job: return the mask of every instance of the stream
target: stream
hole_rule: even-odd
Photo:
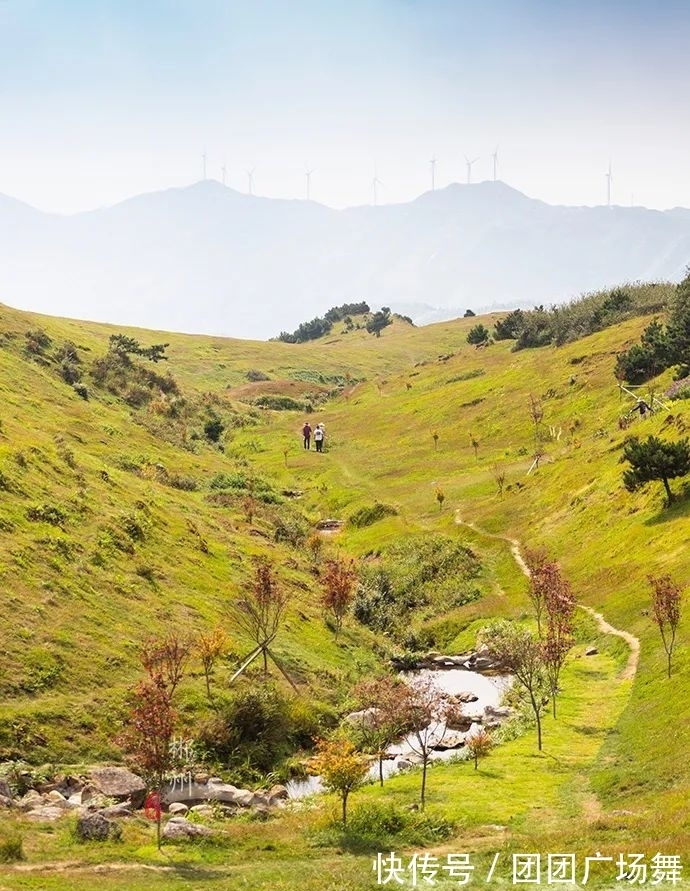
[[[474,717],[481,721],[485,716],[485,709],[498,709],[503,695],[513,679],[505,675],[488,676],[481,673],[460,668],[440,670],[424,669],[403,674],[406,679],[414,678],[425,680],[429,676],[441,691],[450,694],[472,693],[478,697],[477,701],[460,705],[462,713],[468,717]],[[412,750],[407,737],[388,748],[389,758],[383,761],[383,776],[387,778],[419,760]],[[320,779],[316,776],[309,776],[304,778],[291,780],[286,784],[290,800],[294,800],[325,791]],[[457,754],[461,749],[456,747],[433,752],[430,760],[448,760]],[[378,781],[379,773],[378,761],[374,759],[366,779],[373,782]],[[473,723],[470,732],[478,725]],[[452,731],[453,736],[463,735]]]

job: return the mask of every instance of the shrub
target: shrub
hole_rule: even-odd
[[[225,428],[221,420],[216,416],[215,416],[206,421],[204,428],[204,434],[209,442],[218,442]]]
[[[397,511],[394,507],[376,501],[372,506],[364,507],[355,512],[348,520],[348,524],[356,528],[363,528],[371,525],[387,516],[397,515]]]
[[[23,841],[21,836],[17,834],[12,834],[6,835],[4,834],[0,836],[0,863],[6,863],[17,862],[25,859],[23,848]]]
[[[72,386],[76,394],[85,400],[89,400],[89,393],[88,389],[83,383],[77,383]]]
[[[193,477],[177,474],[172,474],[168,476],[166,481],[169,486],[184,491],[194,491],[198,489],[198,483]]]
[[[66,512],[60,508],[56,506],[48,504],[42,505],[35,505],[28,508],[26,512],[27,519],[33,522],[44,522],[55,526],[62,527],[68,516]]]
[[[490,334],[488,329],[481,323],[472,327],[468,333],[466,339],[468,344],[479,345],[488,343],[490,338]]]
[[[43,355],[46,349],[51,346],[52,340],[43,329],[37,328],[31,329],[25,333],[26,343],[25,350],[32,355]]]
[[[250,369],[246,374],[246,378],[251,382],[257,382],[266,381],[270,380],[270,377],[262,371],[255,369]]]
[[[291,397],[280,395],[263,395],[252,401],[254,405],[262,408],[281,411],[285,410],[300,411],[305,411],[305,403],[298,401]]]

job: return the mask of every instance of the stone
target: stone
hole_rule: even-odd
[[[132,816],[132,805],[126,802],[123,802],[118,804],[100,808],[98,812],[107,819],[128,817]]]
[[[146,794],[146,784],[142,778],[123,767],[106,767],[93,769],[90,774],[91,781],[94,788],[103,795],[113,798],[117,801],[131,800],[133,807],[138,808],[143,804]]]
[[[475,719],[471,716],[467,716],[459,714],[454,714],[448,718],[447,726],[450,730],[462,732],[468,731]]]
[[[6,780],[0,778],[0,797],[12,799],[12,793],[9,785]]]
[[[46,798],[48,803],[66,809],[69,807],[68,801],[62,793],[56,789],[54,789],[47,794]]]
[[[395,761],[395,765],[399,771],[407,770],[414,766],[410,760],[400,757]]]
[[[26,816],[29,819],[37,821],[46,821],[51,822],[60,818],[65,812],[63,808],[53,805],[41,805],[29,811]]]
[[[590,656],[597,655],[599,651],[598,650],[595,646],[591,646],[586,649],[585,654],[586,656]]]
[[[0,808],[11,808],[13,803],[11,798],[7,796],[0,794]]]
[[[374,727],[377,715],[378,715],[380,710],[375,707],[370,707],[368,708],[350,713],[346,716],[344,720],[356,726],[370,729]]]
[[[509,706],[495,706],[487,705],[484,710],[484,715],[489,718],[506,718],[510,716],[512,712]]]
[[[181,802],[173,802],[169,807],[168,811],[172,815],[183,815],[187,813],[189,809],[187,805]]]
[[[43,796],[35,790],[30,790],[16,802],[20,810],[27,812],[43,805],[44,804],[44,800]]]
[[[189,811],[202,817],[212,819],[214,816],[214,810],[212,806],[208,804],[201,804],[193,806]]]
[[[191,822],[180,816],[173,816],[166,824],[163,831],[163,838],[170,840],[182,840],[191,838],[206,837],[212,834],[212,831],[207,827]]]
[[[473,703],[478,701],[479,697],[475,694],[471,692],[461,692],[454,697],[458,702],[465,703]]]
[[[117,823],[108,819],[101,813],[95,813],[82,815],[77,821],[76,832],[80,839],[87,841],[104,841],[108,839],[118,839],[121,835],[121,830]]]
[[[275,784],[267,793],[268,804],[273,805],[279,801],[288,799],[289,797],[288,790],[286,786],[282,784]]]

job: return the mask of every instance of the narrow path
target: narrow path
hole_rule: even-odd
[[[601,632],[622,638],[629,646],[630,652],[627,664],[620,676],[621,681],[634,678],[638,667],[640,651],[640,643],[638,638],[626,631],[616,628],[606,621],[601,613],[596,612],[593,608],[578,603],[580,608],[587,612],[596,620],[598,628]],[[466,526],[484,537],[509,543],[511,553],[518,566],[525,576],[530,577],[530,571],[521,553],[519,541],[504,535],[486,532],[472,523],[467,522],[462,519],[458,511],[456,511],[455,520],[457,524]]]

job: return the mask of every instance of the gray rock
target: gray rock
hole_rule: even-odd
[[[396,768],[400,771],[406,770],[411,768],[415,765],[409,760],[401,757],[395,761]]]
[[[480,699],[476,694],[469,692],[462,692],[453,696],[458,702],[465,703],[472,703],[476,702]]]
[[[125,768],[121,767],[94,768],[90,775],[92,784],[97,791],[106,796],[113,798],[117,801],[130,800],[135,808],[139,808],[143,804],[146,794],[146,785],[143,779]]]
[[[267,792],[267,801],[270,807],[276,804],[280,801],[287,800],[289,797],[288,791],[286,786],[281,784],[276,784]]]
[[[52,805],[42,805],[30,810],[26,815],[28,819],[38,821],[46,821],[51,822],[60,818],[65,812],[63,808]]]
[[[208,836],[213,833],[209,828],[195,823],[190,822],[183,817],[174,816],[170,819],[165,826],[163,832],[163,838],[171,840],[181,840]]]
[[[101,808],[98,812],[107,819],[128,817],[132,816],[132,805],[126,802],[121,803]]]
[[[12,799],[12,793],[9,785],[6,780],[0,778],[0,797]]]
[[[66,809],[70,807],[68,801],[62,793],[56,789],[54,789],[48,793],[46,797],[47,803]]]
[[[0,795],[0,808],[11,808],[13,803],[10,797],[4,795]]]
[[[169,807],[169,813],[172,815],[183,815],[187,813],[189,809],[187,805],[181,802],[173,802]]]
[[[369,729],[374,727],[377,716],[380,710],[374,707],[370,707],[362,710],[350,713],[346,715],[344,720],[353,725]]]
[[[597,655],[599,652],[597,648],[593,646],[591,646],[586,649],[585,654],[586,656],[590,656]]]
[[[30,790],[16,802],[20,810],[27,812],[35,809],[44,805],[45,802],[43,796],[35,790]]]
[[[191,812],[203,817],[211,819],[214,815],[214,810],[212,806],[208,804],[200,804],[196,805],[189,809]],[[183,816],[181,815],[175,815],[178,816]]]
[[[85,841],[103,841],[109,839],[118,839],[121,835],[121,830],[117,823],[108,819],[100,813],[82,815],[77,821],[76,832],[79,838]]]

